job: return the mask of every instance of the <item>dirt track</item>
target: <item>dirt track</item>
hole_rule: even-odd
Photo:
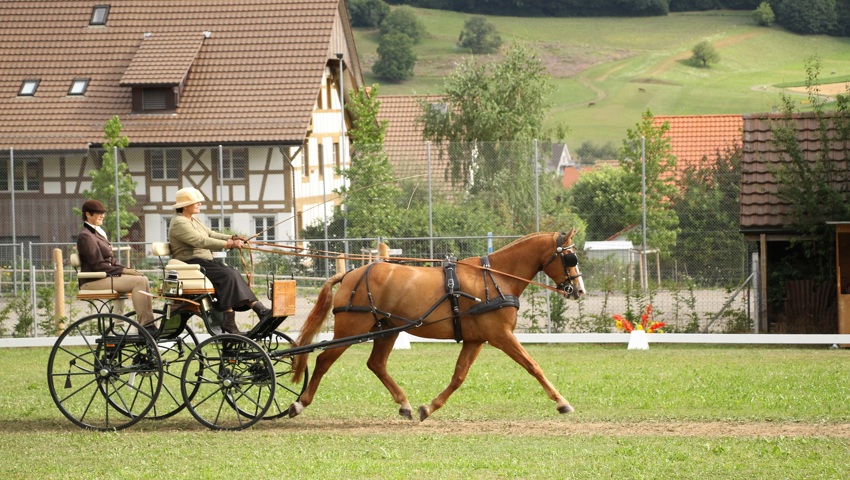
[[[254,430],[285,430],[289,433],[299,432],[308,433],[326,432],[331,433],[387,435],[393,434],[483,435],[544,436],[598,435],[607,436],[669,436],[692,437],[813,437],[850,438],[850,424],[780,423],[756,422],[640,422],[636,423],[604,422],[573,422],[568,419],[545,421],[462,421],[429,419],[419,424],[402,420],[385,421],[371,420],[314,420],[300,418],[256,424]]]

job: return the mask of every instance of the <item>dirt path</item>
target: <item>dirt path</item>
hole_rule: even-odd
[[[431,419],[421,423],[398,420],[387,421],[375,420],[314,420],[303,418],[259,423],[253,427],[258,430],[283,430],[290,432],[314,433],[319,432],[361,435],[412,434],[468,435],[551,436],[593,435],[612,436],[665,436],[688,437],[813,437],[850,438],[850,424],[780,423],[756,422],[647,422],[631,423],[609,422],[574,422],[565,417],[561,420],[543,421],[459,421]]]
[[[671,56],[662,61],[646,74],[648,78],[653,78],[669,70],[675,63],[688,58],[692,56],[692,52],[689,50]],[[710,42],[715,49],[720,49],[749,39],[756,36],[766,33],[758,31],[723,38],[717,41]]]

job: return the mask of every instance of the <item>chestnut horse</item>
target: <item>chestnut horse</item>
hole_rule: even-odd
[[[299,346],[311,343],[325,321],[333,301],[335,319],[334,340],[361,335],[396,327],[396,331],[374,339],[372,351],[366,365],[380,380],[400,407],[399,414],[412,420],[411,406],[405,393],[387,372],[386,365],[400,327],[415,325],[408,332],[419,337],[463,341],[453,376],[447,388],[428,404],[419,407],[419,420],[424,420],[443,405],[454,391],[460,387],[485,342],[503,351],[537,379],[560,413],[571,413],[574,409],[545,376],[542,370],[521,345],[513,333],[516,325],[519,297],[538,272],[542,271],[557,284],[557,289],[574,299],[585,293],[572,240],[576,230],[566,233],[538,233],[527,235],[485,257],[473,257],[448,264],[446,268],[415,266],[384,262],[372,263],[347,272],[338,273],[326,281],[298,339]],[[289,408],[289,416],[294,417],[310,404],[324,375],[350,344],[335,348],[329,348],[319,354],[307,388]],[[296,355],[293,368],[295,381],[300,381],[306,368],[307,354]],[[334,296],[332,286],[342,283]],[[447,269],[455,271],[456,279]]]

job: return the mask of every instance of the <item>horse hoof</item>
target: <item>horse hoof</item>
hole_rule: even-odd
[[[420,422],[423,421],[429,417],[430,413],[425,405],[423,405],[419,407],[419,418]]]
[[[575,411],[573,407],[569,404],[566,404],[566,405],[558,407],[558,412],[562,414],[567,414],[572,413]]]
[[[399,415],[403,417],[408,420],[412,420],[413,419],[411,410],[408,406],[407,408],[400,408],[399,411]]]
[[[290,405],[290,406],[288,410],[288,415],[291,419],[292,418],[298,415],[302,412],[304,408],[302,404],[299,402],[295,402]]]

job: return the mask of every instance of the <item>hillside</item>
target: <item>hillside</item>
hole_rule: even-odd
[[[804,62],[815,53],[821,58],[821,79],[846,77],[850,72],[850,39],[821,36],[801,36],[776,28],[756,27],[748,12],[716,11],[643,18],[521,18],[488,16],[506,42],[520,42],[533,47],[545,62],[557,87],[551,98],[552,109],[547,119],[550,126],[560,122],[570,127],[568,142],[574,149],[584,141],[620,143],[627,128],[633,127],[647,107],[656,115],[752,113],[770,111],[779,104],[778,85],[805,80]],[[382,95],[440,93],[443,77],[463,55],[454,46],[467,16],[459,13],[424,9],[416,9],[430,36],[414,48],[418,58],[414,79],[399,84],[385,83],[371,77],[371,66],[375,62],[378,31],[357,30],[355,36],[367,84],[380,83]],[[696,68],[687,62],[693,46],[703,40],[709,40],[720,55],[720,62],[711,68]],[[806,95],[791,93],[800,97],[800,107],[805,107]]]

